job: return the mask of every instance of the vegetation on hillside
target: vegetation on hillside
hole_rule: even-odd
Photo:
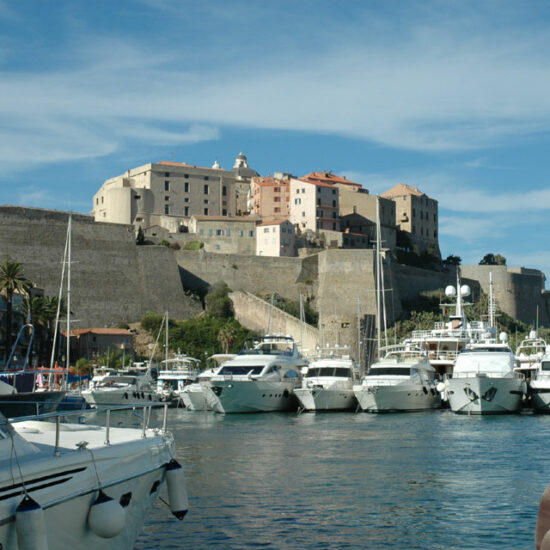
[[[283,298],[277,293],[260,296],[261,298],[270,303],[273,298],[273,305],[300,320],[300,304],[299,300],[291,300]],[[319,317],[318,313],[311,305],[310,298],[304,298],[303,301],[304,315],[304,319],[306,323],[313,326],[317,326]]]

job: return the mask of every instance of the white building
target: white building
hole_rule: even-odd
[[[289,220],[268,220],[258,224],[256,228],[256,255],[267,256],[296,256],[295,230],[294,226]]]

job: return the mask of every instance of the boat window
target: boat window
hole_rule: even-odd
[[[475,353],[484,352],[501,353],[510,352],[512,351],[508,348],[500,347],[496,347],[486,346],[488,347],[484,347],[466,348],[461,350],[460,353]]]
[[[340,377],[349,377],[349,369],[345,368],[336,368],[335,371],[335,376]]]
[[[298,373],[295,371],[291,369],[287,371],[284,376],[286,378],[296,378],[298,377]]]
[[[542,361],[541,364],[541,370],[546,371],[550,371],[550,361]]]
[[[248,375],[249,373],[255,375],[260,374],[264,367],[265,366],[246,366],[230,365],[226,365],[220,370],[219,375],[227,375],[231,374],[238,375]]]
[[[310,377],[314,377],[333,376],[334,374],[334,368],[332,367],[319,367],[315,368],[309,368],[308,371],[307,376]]]
[[[393,367],[375,367],[371,368],[367,374],[367,376],[396,375],[405,376],[409,376],[410,370],[409,368]]]

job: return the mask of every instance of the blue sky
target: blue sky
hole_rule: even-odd
[[[90,212],[92,197],[104,180],[148,161],[175,160],[209,167],[216,159],[227,169],[241,150],[248,156],[249,164],[264,176],[280,170],[300,176],[315,170],[331,170],[363,184],[375,194],[402,182],[415,186],[439,201],[441,254],[458,254],[465,263],[476,263],[488,252],[504,254],[511,266],[535,267],[550,275],[550,5],[546,2],[390,1],[226,1],[145,0],[108,2],[0,0],[0,162],[0,203]]]

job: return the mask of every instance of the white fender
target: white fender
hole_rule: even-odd
[[[111,538],[117,536],[123,529],[125,525],[125,511],[121,504],[105,494],[101,489],[97,498],[90,508],[88,516],[88,524],[91,530],[97,535],[103,538]]]
[[[176,460],[172,459],[169,463],[166,464],[166,479],[170,509],[173,515],[179,520],[183,520],[188,510],[188,500],[184,473],[182,467]]]
[[[44,512],[41,506],[29,496],[25,496],[16,509],[16,513],[15,517],[18,546],[20,550],[48,550],[48,546],[47,535],[44,518]]]

